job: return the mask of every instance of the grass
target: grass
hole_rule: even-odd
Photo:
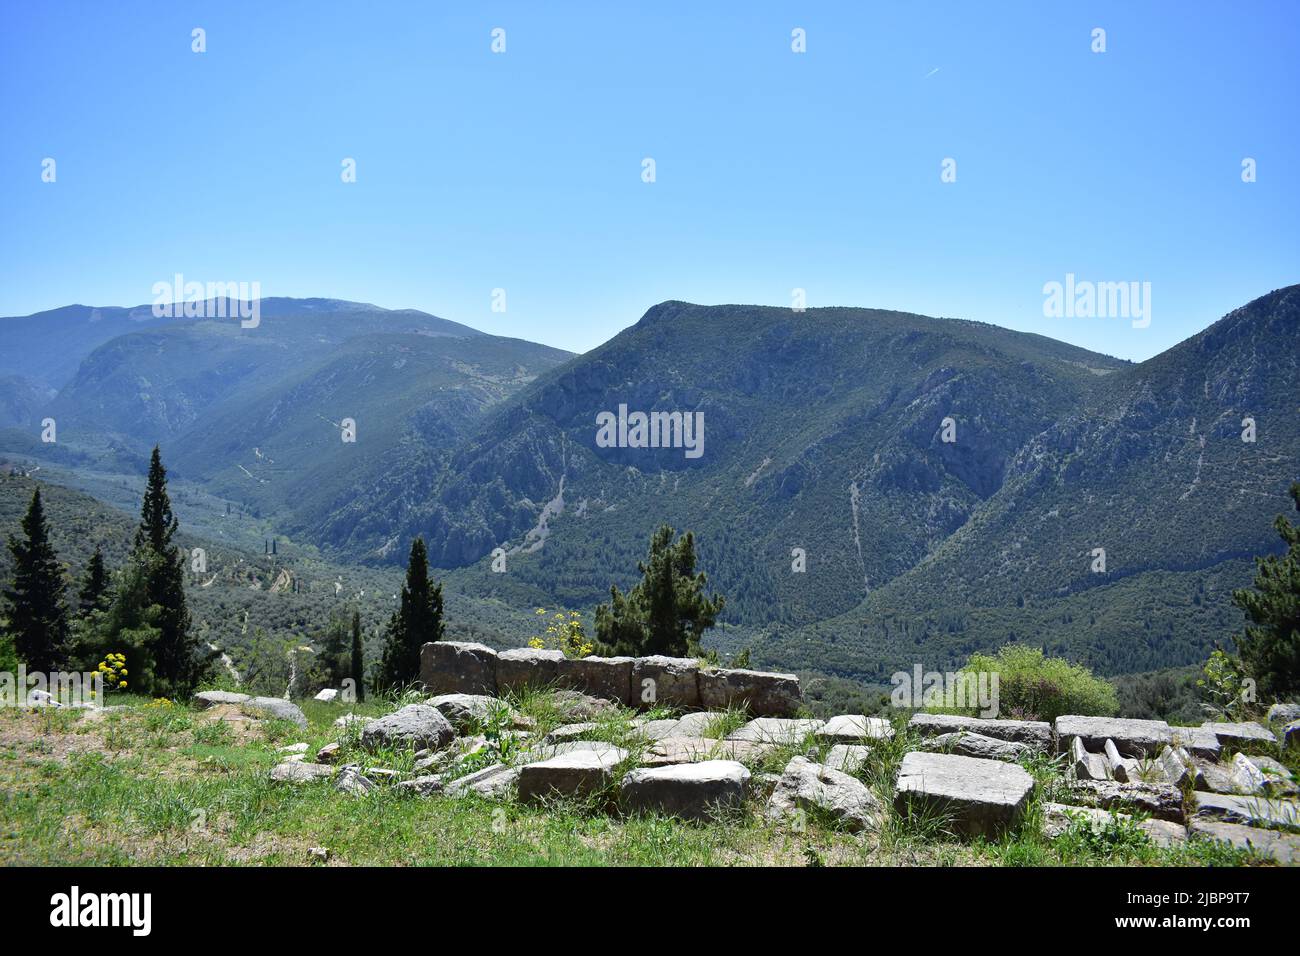
[[[1041,805],[1060,783],[1061,761],[1038,756],[1024,763],[1039,784],[1023,823],[995,840],[963,840],[952,835],[949,821],[935,813],[898,814],[893,807],[893,782],[903,755],[917,745],[901,719],[891,740],[876,742],[856,774],[878,798],[884,814],[880,828],[858,836],[841,831],[831,820],[812,813],[795,825],[765,819],[761,798],[723,818],[695,824],[655,815],[625,816],[614,812],[610,789],[583,801],[559,801],[539,807],[467,797],[420,797],[382,784],[360,798],[337,792],[328,781],[298,786],[272,784],[267,771],[283,758],[276,749],[288,743],[307,742],[309,756],[326,743],[340,743],[340,761],[410,771],[414,757],[410,751],[362,752],[357,725],[337,729],[333,720],[350,710],[370,716],[389,711],[406,697],[349,705],[305,701],[306,729],[277,720],[248,725],[177,705],[138,705],[92,718],[69,712],[0,711],[0,863],[50,865],[323,865],[308,850],[328,847],[330,865],[594,865],[668,866],[945,865],[1239,865],[1258,861],[1220,844],[1196,841],[1169,850],[1153,845],[1135,824],[1118,821],[1098,831],[1081,823],[1051,842],[1041,834]],[[547,692],[524,692],[474,728],[487,738],[493,761],[518,715],[532,719],[535,738],[571,720]],[[650,743],[636,732],[633,712],[618,710],[596,716],[590,737],[629,749],[628,767]],[[830,745],[811,737],[776,749],[750,767],[755,773],[779,772],[796,753],[823,758]],[[717,718],[716,732],[735,730],[744,716],[731,711]]]

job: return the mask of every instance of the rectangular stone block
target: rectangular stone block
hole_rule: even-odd
[[[556,683],[558,662],[565,660],[561,650],[526,648],[518,648],[499,652],[497,656],[496,679],[498,692],[502,694],[527,688],[542,688]]]
[[[602,657],[592,656],[578,659],[564,659],[557,662],[556,671],[556,681],[559,687],[578,691],[594,697],[608,699],[624,706],[633,706],[633,700],[631,683],[634,657]]]
[[[700,695],[698,681],[698,663],[692,659],[657,656],[635,658],[633,665],[631,686],[633,706],[648,707],[660,705],[692,710],[700,709]]]
[[[698,672],[700,705],[709,710],[723,710],[733,707],[742,707],[755,716],[789,717],[797,713],[803,701],[799,680],[795,674],[773,673],[742,669],[707,668]]]
[[[1068,749],[1070,737],[1080,737],[1089,751],[1101,752],[1107,739],[1111,739],[1121,755],[1133,757],[1143,756],[1156,757],[1165,746],[1173,742],[1173,729],[1163,721],[1069,715],[1063,715],[1057,718],[1055,727],[1058,745],[1062,750]]]
[[[420,680],[430,695],[455,694],[480,694],[495,696],[497,692],[496,683],[497,653],[491,648],[478,643],[466,642],[439,641],[424,644],[421,650]]]
[[[1031,775],[1019,766],[1010,763],[947,754],[911,752],[905,755],[896,784],[895,805],[899,813],[906,814],[920,808],[948,816],[955,832],[965,835],[992,835],[1015,822],[1023,812],[1034,784]]]
[[[955,715],[917,713],[909,720],[909,726],[925,737],[961,731],[966,731],[997,739],[1022,743],[1044,752],[1050,751],[1052,744],[1051,726],[1044,722],[992,719],[986,719]],[[1102,749],[1099,742],[1097,749]]]

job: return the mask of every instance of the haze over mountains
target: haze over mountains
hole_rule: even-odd
[[[1272,525],[1300,463],[1300,286],[1260,297],[1167,352],[1138,365],[993,325],[867,309],[789,309],[662,302],[609,342],[583,356],[487,334],[422,313],[325,300],[263,299],[261,326],[244,330],[233,320],[154,319],[149,310],[70,307],[0,322],[0,455],[48,467],[91,490],[119,475],[139,476],[155,441],[176,480],[211,497],[194,508],[234,505],[341,563],[396,564],[419,533],[456,594],[527,610],[541,604],[589,608],[606,596],[609,583],[630,584],[653,527],[663,521],[697,532],[702,566],[727,600],[721,644],[752,647],[761,663],[877,680],[916,661],[937,668],[1011,639],[1030,640],[1112,674],[1194,662],[1241,625],[1228,593],[1250,579],[1250,557],[1276,547]],[[596,415],[620,408],[704,414],[705,453],[692,459],[679,448],[597,447]],[[39,441],[45,416],[58,422],[57,445]],[[356,420],[356,443],[339,440],[343,418]],[[506,551],[506,573],[490,570],[496,548]],[[1243,442],[1244,418],[1255,420],[1255,442]]]

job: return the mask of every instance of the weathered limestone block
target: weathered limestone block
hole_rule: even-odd
[[[223,704],[239,704],[250,700],[250,696],[246,694],[214,690],[195,693],[192,699],[194,704],[201,709],[207,708]]]
[[[301,727],[306,727],[308,722],[304,714],[298,706],[285,699],[269,697],[252,697],[240,703],[241,710],[250,711],[264,717],[289,721]]]
[[[967,835],[993,834],[1016,821],[1022,814],[1034,785],[1033,777],[1021,767],[1003,762],[946,754],[911,752],[905,755],[896,784],[895,805],[900,814],[908,814],[914,806],[949,815],[955,832]]]
[[[613,701],[624,706],[632,706],[634,699],[632,693],[632,672],[634,657],[599,657],[593,656],[579,659],[564,659],[557,662],[556,671],[556,681],[559,686]]]
[[[593,722],[583,722],[563,725],[554,729],[543,737],[543,744],[552,744],[565,741],[578,740],[588,736],[598,729],[599,725]]]
[[[498,763],[452,781],[446,785],[446,793],[450,796],[462,796],[472,794],[491,799],[499,799],[506,798],[517,783],[521,770]]]
[[[894,730],[889,720],[879,717],[860,715],[839,715],[830,718],[817,732],[817,738],[839,744],[856,744],[870,740],[890,740],[894,735]]]
[[[700,709],[699,673],[697,661],[691,659],[656,656],[634,659],[631,685],[633,706],[646,706],[662,705],[692,710]]]
[[[315,764],[309,764],[298,761],[280,763],[271,770],[270,778],[273,782],[297,784],[315,781],[333,777],[336,772],[334,768]]]
[[[1249,850],[1262,857],[1273,860],[1282,865],[1300,865],[1300,836],[1279,831],[1197,817],[1193,817],[1190,823],[1191,834],[1195,837],[1228,843],[1240,849]]]
[[[1094,832],[1104,829],[1114,818],[1124,822],[1130,819],[1129,815],[1096,808],[1072,806],[1047,802],[1043,807],[1043,833],[1049,839],[1055,839],[1069,830],[1073,820],[1084,820]],[[1185,841],[1187,837],[1185,828],[1179,824],[1163,820],[1150,819],[1138,822],[1138,826],[1154,844],[1166,847]]]
[[[744,669],[707,668],[698,672],[700,705],[710,710],[724,710],[730,707],[743,707],[751,714],[757,716],[788,717],[798,712],[803,700],[798,676],[791,674],[763,672]]]
[[[1052,727],[1045,722],[989,719],[953,715],[916,713],[909,721],[909,726],[923,736],[930,737],[960,731],[972,732],[997,739],[1022,743],[1046,753],[1052,749]]]
[[[443,786],[441,778],[435,775],[422,775],[406,781],[399,782],[394,785],[394,791],[409,792],[421,797],[427,797],[442,792]]]
[[[1172,743],[1173,731],[1167,723],[1162,721],[1068,715],[1062,715],[1056,719],[1055,730],[1061,749],[1067,748],[1070,737],[1080,737],[1088,750],[1101,750],[1106,740],[1111,739],[1121,754],[1132,757],[1156,756],[1165,745]]]
[[[1222,746],[1213,731],[1203,727],[1172,727],[1173,745],[1183,749],[1193,756],[1210,760],[1218,760],[1221,754]]]
[[[338,689],[326,688],[318,692],[313,699],[322,702],[332,702],[336,700],[339,694]]]
[[[1167,784],[1141,783],[1122,783],[1115,781],[1075,781],[1067,785],[1071,799],[1081,804],[1109,809],[1143,812],[1155,817],[1179,823],[1183,822],[1182,793],[1177,788]]]
[[[711,759],[721,742],[711,738],[668,736],[655,741],[647,750],[640,761],[643,766],[661,766],[700,761]]]
[[[1270,730],[1256,722],[1207,722],[1202,724],[1202,728],[1213,733],[1221,745],[1239,751],[1273,750],[1278,742],[1276,737]]]
[[[633,725],[638,735],[649,740],[657,740],[672,736],[679,722],[678,718],[669,718],[654,720],[645,720],[639,718],[633,721]]]
[[[497,654],[496,675],[497,692],[502,694],[527,688],[541,688],[554,684],[557,679],[558,663],[566,658],[561,650],[529,648],[518,648],[502,651]]]
[[[716,814],[739,808],[743,804],[751,774],[741,763],[728,760],[706,760],[698,762],[639,768],[629,772],[620,784],[620,805],[627,812],[655,812],[691,819],[706,819]]]
[[[520,770],[517,783],[520,802],[530,802],[553,797],[585,797],[596,793],[611,782],[615,767],[627,757],[627,752],[619,748],[605,750],[576,750],[523,766]]]
[[[1127,758],[1120,755],[1113,741],[1108,738],[1104,746],[1104,753],[1110,777],[1120,782],[1140,782],[1140,768],[1137,760],[1133,758]]]
[[[421,649],[420,679],[430,695],[458,693],[495,696],[497,692],[496,680],[497,654],[493,649],[481,644],[470,642],[437,641],[425,644]]]
[[[1300,830],[1300,803],[1294,800],[1268,798],[1255,796],[1216,794],[1197,791],[1194,795],[1196,816],[1255,826],[1268,826],[1290,830]]]
[[[464,732],[478,722],[486,720],[500,704],[497,698],[485,695],[454,693],[449,693],[430,698],[427,703],[442,714],[458,732]]]
[[[815,734],[823,725],[823,721],[812,719],[764,718],[754,719],[727,736],[727,740],[775,744],[781,745],[800,744],[808,737]]]
[[[367,723],[362,731],[360,739],[361,746],[371,751],[383,747],[416,750],[438,750],[451,743],[456,735],[451,723],[436,709],[424,704],[410,704],[393,713]]]
[[[1013,762],[1030,753],[1034,752],[1034,748],[1027,744],[994,738],[971,732],[959,731],[926,738],[922,744],[924,750],[950,753],[975,758],[1005,760]]]
[[[795,815],[801,811],[827,817],[852,832],[875,828],[879,825],[882,809],[879,802],[861,781],[841,771],[802,757],[795,757],[787,765],[771,795],[766,808],[766,815],[771,819],[780,819]]]
[[[1157,765],[1165,782],[1181,789],[1186,784],[1194,778],[1194,767],[1170,746],[1164,746],[1157,760]]]
[[[1295,796],[1299,792],[1290,769],[1273,757],[1262,755],[1244,755],[1239,753],[1236,758],[1250,765],[1258,771],[1263,783],[1262,792],[1278,797]]]
[[[1276,703],[1271,705],[1267,713],[1267,721],[1271,724],[1286,724],[1300,720],[1300,703]]]
[[[832,747],[826,757],[825,764],[832,769],[838,770],[851,775],[856,774],[871,754],[871,746],[856,744],[837,744]]]
[[[1105,780],[1109,778],[1107,761],[1100,755],[1092,753],[1085,748],[1082,738],[1076,736],[1070,739],[1070,755],[1073,772],[1076,780]]]
[[[723,715],[719,713],[707,711],[702,711],[684,715],[671,729],[671,732],[666,736],[675,737],[705,737]]]
[[[1289,723],[1282,729],[1282,738],[1283,746],[1289,748],[1295,746],[1300,746],[1300,719]]]

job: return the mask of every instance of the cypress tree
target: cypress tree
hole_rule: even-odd
[[[643,655],[698,656],[704,631],[713,626],[726,601],[721,595],[705,597],[706,575],[696,572],[696,558],[693,534],[687,530],[674,544],[675,529],[665,524],[652,535],[647,561],[637,563],[643,578],[625,595],[613,584],[610,590],[611,602],[598,607],[596,613],[596,636],[600,653],[608,655],[639,656]]]
[[[160,608],[156,623],[158,632],[150,647],[158,692],[176,696],[187,696],[199,682],[214,656],[190,632],[191,620],[184,592],[183,556],[173,539],[179,523],[172,510],[166,486],[166,472],[161,462],[159,447],[153,449],[140,521],[134,540],[134,556],[147,566],[147,592],[149,603]]]
[[[93,610],[103,610],[107,601],[108,580],[101,547],[97,545],[87,567],[78,597],[80,614],[83,618]]]
[[[426,548],[422,538],[418,537],[412,543],[399,609],[390,619],[379,674],[380,685],[388,688],[401,686],[418,678],[420,665],[420,649],[426,643],[441,640],[444,632],[442,587],[429,580]]]
[[[24,538],[9,537],[8,545],[14,564],[12,585],[4,591],[6,614],[15,652],[30,670],[47,673],[64,669],[67,663],[69,626],[63,574],[50,541],[39,488],[36,488],[21,524]]]
[[[361,623],[359,610],[354,607],[351,625],[351,676],[355,683],[355,690],[358,702],[364,702],[365,696],[364,686],[365,682]]]
[[[1236,641],[1242,662],[1263,693],[1281,698],[1300,693],[1300,525],[1292,525],[1284,515],[1278,515],[1274,525],[1287,548],[1284,554],[1256,558],[1257,571],[1253,589],[1240,589],[1233,592],[1233,602],[1245,612],[1251,623]],[[1300,483],[1291,483],[1289,494],[1300,512]]]

